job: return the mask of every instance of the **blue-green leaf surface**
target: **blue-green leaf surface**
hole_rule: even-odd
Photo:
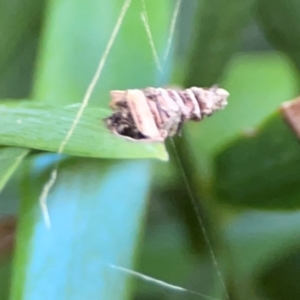
[[[97,161],[90,159],[70,159],[62,163],[60,167],[59,177],[47,201],[51,223],[51,229],[47,228],[38,202],[38,198],[45,179],[50,175],[40,177],[41,165],[48,162],[47,156],[43,155],[35,161],[36,167],[32,167],[25,183],[24,190],[25,195],[20,214],[18,244],[16,264],[18,270],[14,274],[14,288],[12,292],[12,299],[40,299],[42,294],[44,299],[124,299],[128,292],[127,287],[131,278],[110,267],[110,264],[131,268],[137,244],[137,238],[140,234],[140,229],[137,225],[142,221],[145,210],[145,204],[150,176],[150,162],[142,162],[135,161],[126,163],[102,161]]]

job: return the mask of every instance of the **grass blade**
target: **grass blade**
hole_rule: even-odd
[[[21,147],[56,152],[70,127],[78,110],[78,105],[61,108],[34,103],[19,103],[19,105],[0,105],[0,112],[2,116],[0,120],[0,145]],[[107,110],[93,107],[89,107],[85,111],[74,133],[64,149],[64,153],[69,155],[100,158],[158,158],[164,160],[168,160],[168,154],[163,143],[149,144],[151,143],[138,143],[125,140],[112,134],[106,127],[102,119],[111,113]]]

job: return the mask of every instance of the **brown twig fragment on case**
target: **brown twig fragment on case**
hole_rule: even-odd
[[[286,121],[294,131],[298,138],[300,138],[300,97],[290,101],[284,102],[281,107],[281,111]]]
[[[110,105],[114,112],[105,121],[108,127],[113,133],[135,141],[160,142],[164,141],[168,137],[180,134],[181,127],[187,120],[199,121],[219,110],[224,108],[227,104],[227,100],[229,93],[225,90],[217,87],[207,88],[209,89],[194,87],[182,90],[177,89],[157,88],[148,87],[142,90],[135,89],[123,91],[111,91],[111,101]]]

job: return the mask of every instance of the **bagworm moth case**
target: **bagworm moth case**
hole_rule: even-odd
[[[164,141],[169,136],[173,136],[180,133],[181,126],[188,120],[199,121],[206,117],[211,115],[216,111],[224,108],[227,104],[227,100],[229,93],[225,90],[217,87],[207,88],[209,89],[194,87],[182,90],[173,89],[155,88],[149,87],[142,90],[134,89],[123,91],[110,91],[111,99],[110,107],[115,111],[111,116],[105,119],[106,124],[111,131],[116,134],[135,141],[160,142]]]

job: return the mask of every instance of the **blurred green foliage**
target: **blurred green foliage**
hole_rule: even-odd
[[[300,178],[299,142],[278,111],[282,102],[296,97],[299,90],[299,33],[300,6],[298,0],[242,0],[222,1],[218,0],[182,1],[173,47],[163,75],[156,68],[147,35],[141,21],[142,1],[133,0],[88,106],[62,157],[41,151],[55,152],[70,126],[100,58],[104,51],[123,4],[123,0],[86,0],[12,1],[2,0],[0,5],[0,100],[0,199],[0,215],[11,214],[19,216],[14,253],[2,255],[3,229],[0,221],[0,299],[133,299],[137,300],[202,299],[206,296],[226,300],[226,293],[218,275],[220,270],[231,300],[297,300],[300,294],[297,278],[300,274],[300,195],[298,189]],[[205,86],[217,83],[231,92],[228,108],[200,124],[187,124],[181,137],[174,140],[181,164],[171,143],[167,143],[168,155],[163,145],[132,144],[110,135],[101,122],[108,111],[109,90],[137,88],[168,84]],[[163,57],[166,48],[174,1],[145,0],[150,26],[159,57]],[[39,203],[39,197],[56,162],[60,163],[57,180],[50,193],[47,201],[52,227],[47,229]],[[185,178],[194,197],[219,265],[219,271],[211,260],[211,254],[200,227]],[[122,268],[134,270],[174,285],[178,285],[196,293],[175,290],[159,283],[139,278]],[[148,160],[155,157],[165,160],[170,155],[169,162]]]

